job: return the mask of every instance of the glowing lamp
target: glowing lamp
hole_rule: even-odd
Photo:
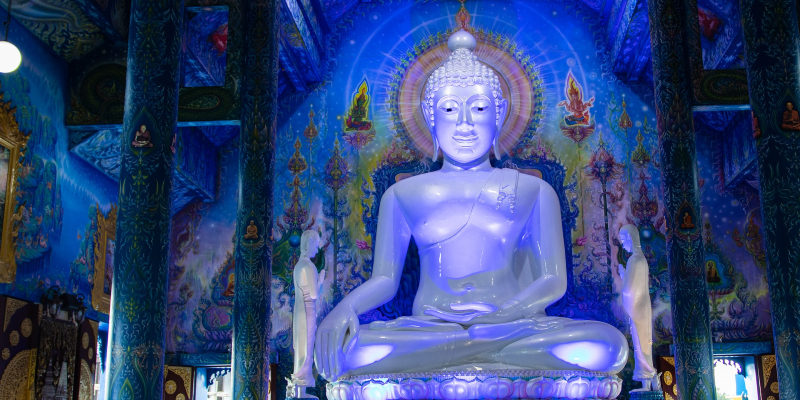
[[[0,73],[9,73],[15,71],[21,63],[21,54],[17,47],[7,41],[0,41]]]
[[[4,23],[5,27],[5,40],[0,41],[0,73],[9,73],[15,71],[21,63],[21,54],[17,47],[8,41],[11,18],[11,6],[12,0],[9,0],[7,12],[7,21]]]

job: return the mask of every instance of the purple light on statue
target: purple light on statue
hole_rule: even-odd
[[[348,363],[350,368],[357,368],[372,364],[384,358],[394,350],[394,345],[382,344],[384,345],[371,345],[355,348],[348,356]]]
[[[564,361],[581,367],[590,370],[601,370],[614,363],[615,360],[609,359],[611,355],[609,352],[608,345],[596,342],[586,341],[578,341],[580,342],[566,343],[557,345],[552,348],[551,353],[556,357]]]

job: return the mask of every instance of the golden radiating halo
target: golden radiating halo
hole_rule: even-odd
[[[499,48],[480,40],[474,52],[478,60],[490,67],[499,76],[503,97],[509,102],[509,111],[502,130],[500,144],[502,152],[506,152],[514,147],[525,131],[532,118],[533,102],[533,89],[524,69],[511,55]],[[424,98],[425,83],[430,75],[447,60],[451,53],[445,42],[425,52],[410,66],[400,86],[398,98],[398,115],[408,136],[418,149],[429,156],[433,156],[433,144],[430,132],[420,109],[420,105]]]

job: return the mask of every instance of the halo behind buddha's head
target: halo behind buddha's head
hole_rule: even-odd
[[[404,68],[401,82],[399,86],[396,107],[397,117],[403,131],[419,150],[435,159],[438,153],[428,123],[430,122],[421,111],[423,107],[429,107],[424,114],[430,114],[431,108],[430,100],[436,91],[445,85],[467,86],[477,84],[485,84],[498,94],[495,100],[504,99],[507,103],[505,116],[500,116],[502,129],[498,132],[497,143],[500,149],[509,150],[516,145],[532,120],[535,100],[533,83],[526,70],[510,51],[485,40],[478,40],[466,30],[459,30],[449,36],[447,43],[433,46],[417,56],[413,63]],[[449,70],[451,76],[447,76]]]

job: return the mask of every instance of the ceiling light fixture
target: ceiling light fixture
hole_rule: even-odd
[[[12,0],[9,0],[7,14],[7,21],[4,23],[5,27],[5,40],[0,41],[0,73],[9,73],[15,71],[19,66],[21,62],[21,54],[17,47],[8,41],[9,31],[11,20],[11,4]]]

